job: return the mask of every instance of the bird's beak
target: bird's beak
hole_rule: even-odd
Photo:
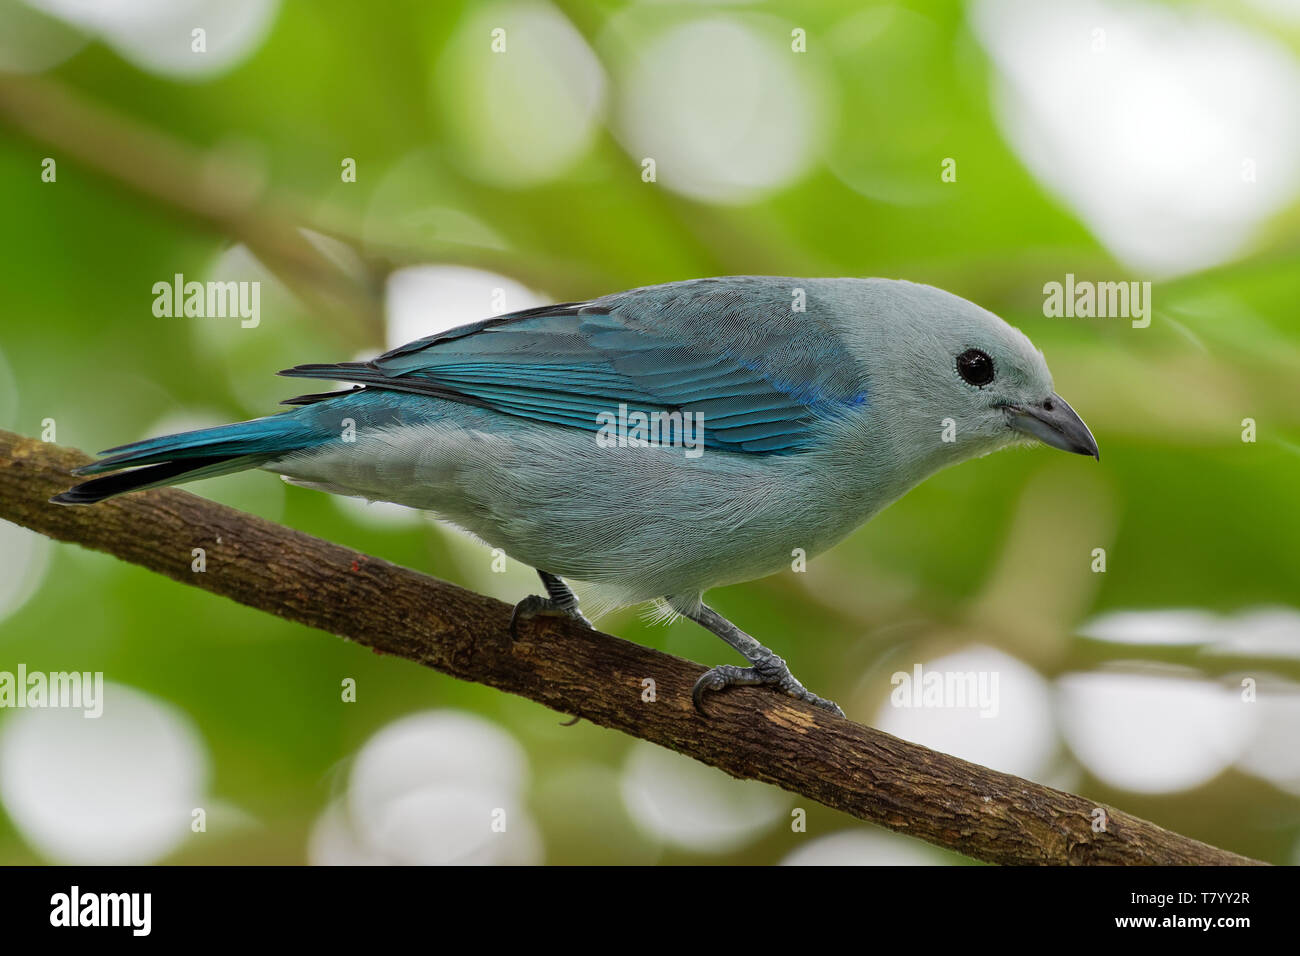
[[[1079,454],[1090,455],[1099,461],[1099,450],[1096,442],[1088,427],[1067,402],[1053,393],[1049,398],[1040,403],[1025,405],[1007,405],[1005,409],[1011,427],[1056,448]]]

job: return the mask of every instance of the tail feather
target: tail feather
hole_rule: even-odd
[[[51,498],[51,503],[74,505],[91,504],[123,493],[185,482],[225,474],[256,466],[245,456],[212,456],[208,457],[189,458],[149,465],[96,478],[80,484]]]
[[[184,458],[232,457],[250,454],[275,453],[312,444],[320,440],[320,429],[314,423],[287,413],[239,423],[219,426],[144,440],[108,449],[101,454],[110,456],[78,469],[77,474],[92,475],[134,466],[173,461]]]
[[[315,422],[292,411],[251,421],[159,437],[109,449],[107,457],[76,470],[77,475],[101,475],[51,498],[54,504],[91,504],[123,493],[231,473],[259,466],[290,452],[320,444],[330,436]]]

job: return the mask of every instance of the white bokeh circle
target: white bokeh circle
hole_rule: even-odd
[[[809,169],[820,148],[823,122],[817,96],[795,65],[792,51],[738,19],[709,17],[677,24],[635,51],[621,78],[620,137],[637,164],[653,158],[657,185],[693,198],[718,203],[749,203],[798,179]]]
[[[312,840],[322,862],[346,857],[349,853],[397,864],[482,864],[501,865],[541,863],[543,853],[541,838],[523,799],[529,772],[525,752],[508,732],[490,721],[468,713],[445,710],[412,715],[389,724],[364,744],[351,769],[346,800],[346,825],[327,810]]]
[[[703,853],[724,853],[751,843],[787,815],[791,802],[790,796],[769,785],[750,780],[739,780],[690,758],[645,742],[636,742],[630,750],[623,771],[621,787],[624,804],[637,825],[651,835],[680,848]]]
[[[1175,9],[1159,3],[1064,0],[1048,4],[1025,0],[980,0],[971,7],[973,28],[998,68],[992,104],[1000,128],[1033,175],[1070,205],[1104,244],[1129,265],[1155,275],[1179,274],[1226,260],[1244,251],[1260,225],[1294,199],[1300,185],[1300,65],[1284,45],[1202,6]]]
[[[996,648],[977,645],[921,663],[923,679],[926,673],[985,675],[985,688],[993,692],[992,675],[996,675],[995,707],[990,709],[990,716],[981,716],[981,708],[972,706],[895,706],[892,693],[881,704],[872,723],[878,729],[924,746],[1017,776],[1037,778],[1047,771],[1058,750],[1050,687],[1034,668]],[[902,670],[911,680],[915,670]],[[891,689],[900,691],[905,685],[900,682]]]
[[[193,810],[203,807],[209,770],[206,749],[197,729],[185,714],[154,697],[123,685],[105,682],[102,716],[88,719],[79,708],[48,708],[9,711],[0,727],[0,801],[24,840],[48,860],[71,864],[142,864],[155,862],[177,848],[189,834]]]
[[[1142,674],[1115,672],[1070,673],[1057,680],[1061,727],[1068,747],[1092,774],[1114,787],[1140,793],[1169,793],[1193,788],[1211,780],[1241,756],[1253,735],[1257,710],[1243,702],[1240,695],[1213,681],[1200,679],[1192,672]]]

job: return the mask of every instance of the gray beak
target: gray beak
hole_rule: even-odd
[[[1067,403],[1055,393],[1043,402],[1030,405],[1007,405],[1005,409],[1011,427],[1035,438],[1050,446],[1073,453],[1089,455],[1099,460],[1099,451],[1095,440],[1088,427]]]

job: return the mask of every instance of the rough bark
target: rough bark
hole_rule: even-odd
[[[690,690],[702,668],[697,664],[558,620],[540,619],[524,625],[517,643],[506,637],[509,605],[172,488],[138,493],[90,507],[48,505],[48,498],[76,483],[69,471],[89,460],[79,452],[0,431],[0,517],[55,538],[109,553],[182,582],[470,681],[479,682],[674,750],[741,777],[762,780],[871,822],[981,860],[1006,864],[1246,864],[1258,862],[1199,842],[1095,802],[939,753],[761,689],[744,687],[711,697],[707,719],[692,710]],[[206,573],[190,570],[194,547],[206,550]],[[655,680],[655,702],[642,701],[644,679]],[[1105,812],[1105,831],[1093,832],[1094,811]]]

